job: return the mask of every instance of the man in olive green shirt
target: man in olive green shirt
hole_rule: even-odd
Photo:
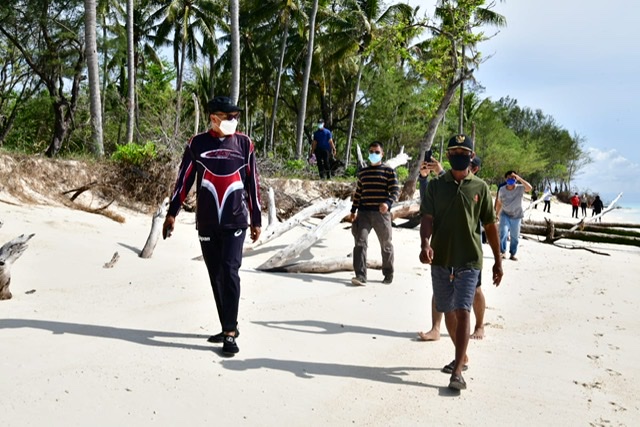
[[[445,313],[445,324],[455,347],[455,360],[443,368],[443,372],[451,372],[449,387],[458,390],[467,388],[462,374],[468,360],[466,351],[469,339],[470,313],[482,264],[482,252],[479,225],[482,221],[495,261],[493,267],[493,284],[499,285],[503,274],[495,212],[488,186],[469,171],[469,164],[475,155],[472,141],[466,135],[456,135],[449,140],[447,154],[452,169],[429,184],[426,196],[421,205],[422,218],[420,231],[421,237],[420,262],[431,265],[432,284],[437,311]]]

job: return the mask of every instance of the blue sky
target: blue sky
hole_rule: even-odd
[[[484,57],[491,56],[475,74],[477,80],[485,89],[484,96],[497,100],[505,95],[517,99],[519,105],[541,110],[572,134],[576,133],[585,138],[583,148],[591,154],[593,162],[574,178],[573,184],[577,189],[600,193],[606,201],[612,199],[620,192],[624,193],[620,203],[640,203],[640,134],[635,125],[640,122],[640,83],[636,74],[640,68],[640,49],[637,44],[637,30],[640,13],[640,0],[611,0],[605,3],[581,0],[508,0],[504,2],[496,1],[493,10],[505,16],[508,24],[494,37],[478,46]],[[420,6],[421,14],[433,15],[435,0],[408,0],[409,5]],[[499,30],[487,29],[486,34],[492,34]]]

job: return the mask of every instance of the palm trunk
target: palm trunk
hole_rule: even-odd
[[[173,141],[174,144],[177,140],[180,128],[180,122],[182,99],[182,95],[183,71],[185,63],[186,57],[186,47],[183,39],[181,42],[181,51],[180,66],[176,82],[176,91],[177,95],[176,110],[176,115],[174,128]]]
[[[127,52],[128,62],[127,66],[128,82],[128,96],[127,108],[128,110],[127,123],[126,144],[132,144],[133,140],[135,117],[135,90],[134,43],[134,30],[133,26],[134,10],[134,0],[127,0]]]
[[[357,97],[359,90],[360,83],[361,79],[364,60],[362,56],[360,58],[357,77],[350,113],[350,118],[348,131],[346,144],[345,163],[346,168],[350,163],[350,154],[352,141],[352,137],[354,126],[355,116],[355,112],[357,104]]]
[[[85,33],[86,55],[89,79],[90,107],[92,134],[92,139],[91,150],[95,156],[102,157],[104,153],[102,121],[102,111],[100,93],[99,68],[98,63],[96,31],[96,0],[85,0]]]
[[[306,109],[310,74],[313,57],[315,27],[315,23],[318,7],[318,0],[314,0],[311,13],[309,19],[309,38],[307,50],[307,54],[301,92],[301,98],[298,115],[298,119],[296,137],[296,158],[299,159],[302,157],[302,149],[304,126],[306,115]]]
[[[230,0],[230,10],[231,20],[230,24],[231,30],[231,61],[232,69],[230,93],[230,98],[235,105],[238,101],[240,89],[240,46],[239,23],[239,0]]]
[[[289,19],[289,14],[287,13],[285,20],[283,37],[281,42],[280,51],[279,65],[277,73],[276,82],[275,95],[273,105],[271,121],[269,131],[268,147],[269,151],[274,151],[274,133],[277,113],[279,96],[281,83],[281,79],[284,63],[284,59],[286,51],[286,45],[288,37]]]

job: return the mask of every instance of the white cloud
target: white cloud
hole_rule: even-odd
[[[586,190],[603,194],[607,198],[612,198],[619,193],[623,192],[623,199],[632,202],[640,201],[640,190],[637,177],[640,176],[640,164],[634,162],[626,157],[615,149],[600,150],[599,148],[588,147],[587,150],[593,162],[583,168],[583,170],[575,179],[573,184],[580,190]]]

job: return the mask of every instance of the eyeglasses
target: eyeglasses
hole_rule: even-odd
[[[235,113],[214,113],[214,115],[224,120],[236,120],[238,119],[240,114],[237,112],[233,112]]]
[[[374,154],[381,154],[381,151],[369,151],[369,153]]]

